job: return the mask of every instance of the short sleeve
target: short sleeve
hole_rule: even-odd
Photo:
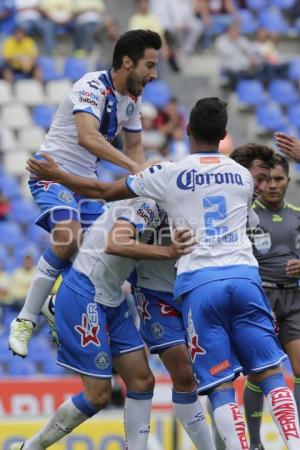
[[[128,222],[135,226],[135,228],[140,232],[144,232],[145,228],[152,227],[156,227],[159,223],[159,211],[157,206],[153,200],[142,198],[133,200],[120,210],[118,216],[115,218],[118,220],[123,220]]]
[[[90,113],[100,121],[101,121],[102,114],[104,109],[106,96],[106,91],[105,87],[100,80],[94,79],[81,79],[73,85],[71,96],[71,100],[73,104],[73,113],[82,112]]]
[[[124,131],[133,132],[138,132],[142,131],[141,116],[141,100],[139,97],[134,105],[133,101],[129,103],[127,109],[129,113],[130,111],[130,106],[134,107],[134,109],[128,121],[124,124],[123,129]]]
[[[159,203],[163,201],[166,197],[166,194],[169,176],[169,171],[174,164],[170,162],[161,162],[150,167],[144,170],[136,175],[131,175],[126,179],[126,183],[129,190],[137,196],[143,196],[151,198]]]

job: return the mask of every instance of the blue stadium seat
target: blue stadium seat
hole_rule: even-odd
[[[289,28],[287,23],[285,19],[280,10],[281,9],[273,8],[268,8],[270,9],[263,10],[259,15],[259,23],[260,27],[264,28],[272,32],[277,32],[275,33],[283,34],[287,33],[287,32]]]
[[[28,355],[29,357],[31,362],[36,363],[41,363],[43,364],[50,359],[51,359],[51,355],[52,347],[51,349],[50,337],[49,339],[45,337],[41,336],[34,336],[34,338],[30,340],[29,347],[29,351]]]
[[[292,105],[290,106],[288,110],[288,117],[291,125],[292,125],[300,129],[300,103],[296,103],[298,104]]]
[[[161,80],[155,80],[145,86],[143,96],[143,102],[147,102],[151,103],[158,108],[164,108],[169,101],[171,97],[171,91],[169,85],[165,81]]]
[[[257,21],[251,11],[246,9],[240,9],[238,13],[240,21],[240,30],[242,34],[251,34],[255,33],[258,27]]]
[[[47,105],[41,105],[33,108],[32,115],[34,121],[36,125],[40,127],[45,129],[49,129],[55,113],[57,109],[53,106]]]
[[[56,376],[61,376],[65,374],[65,369],[62,367],[56,364],[57,363],[53,360],[49,360],[48,358],[48,361],[43,364],[43,374],[47,375]]]
[[[4,221],[0,222],[0,243],[6,245],[13,246],[17,246],[24,243],[24,236],[21,229],[20,225],[18,223],[8,220],[10,221]]]
[[[34,222],[39,213],[38,209],[32,201],[25,199],[19,198],[21,199],[15,199],[11,204],[11,216],[12,220],[14,220],[22,224],[26,224]]]
[[[273,102],[270,102],[265,104],[258,107],[255,115],[257,124],[262,127],[267,131],[281,131],[285,130],[287,125],[287,121],[279,105]]]
[[[19,267],[22,264],[25,256],[30,255],[33,259],[36,264],[41,254],[40,249],[35,243],[31,242],[25,242],[24,245],[15,249],[15,257],[16,263]]]
[[[62,75],[58,73],[56,66],[55,61],[52,57],[48,56],[40,56],[38,59],[38,65],[40,68],[42,72],[43,81],[48,82],[46,81],[61,79]]]
[[[13,359],[13,355],[9,349],[8,348],[7,336],[0,338],[0,363],[9,364]]]
[[[286,10],[290,8],[294,5],[295,1],[296,0],[272,0],[272,5],[275,6],[279,7],[281,9]]]
[[[289,79],[296,81],[300,80],[300,58],[296,58],[296,59],[291,60],[289,65],[288,74]],[[300,32],[300,29],[299,30]]]
[[[270,82],[269,88],[269,93],[272,100],[275,101],[281,105],[289,105],[294,103],[298,101],[299,96],[297,91],[293,83],[289,80],[283,80],[277,79]]]
[[[16,357],[9,363],[8,369],[9,371],[9,375],[13,377],[29,377],[33,376],[37,374],[37,372],[36,368],[33,363],[28,360],[24,360]]]
[[[11,200],[11,199],[21,197],[21,193],[20,186],[17,180],[14,176],[8,175],[1,175],[0,178],[0,191]]]
[[[33,224],[28,228],[27,235],[28,239],[43,248],[49,244],[49,233],[40,227],[34,224]]]
[[[268,0],[246,0],[246,3],[248,8],[253,10],[258,11],[265,9],[268,5]]]
[[[72,81],[76,81],[84,75],[88,70],[86,60],[81,58],[72,57],[68,57],[65,61],[64,72],[64,76],[71,80]]]
[[[265,102],[266,96],[263,85],[260,81],[256,80],[242,80],[237,83],[236,91],[239,101],[248,105],[252,106],[256,106]]]

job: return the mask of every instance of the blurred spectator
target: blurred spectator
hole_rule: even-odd
[[[145,159],[152,159],[159,158],[159,152],[162,145],[165,139],[163,133],[156,129],[155,121],[158,113],[155,107],[150,103],[143,103],[141,108],[142,126],[142,141],[145,153]]]
[[[11,278],[11,290],[10,292],[13,304],[18,307],[22,307],[29,288],[35,271],[35,266],[34,259],[30,254],[26,254],[23,259],[22,266],[17,269],[12,273]]]
[[[102,40],[101,45],[101,55],[100,60],[98,64],[97,70],[101,70],[110,69],[114,47],[120,35],[120,28],[119,24],[116,20],[112,19],[107,22],[106,27],[106,39]]]
[[[40,0],[40,9],[47,22],[47,26],[49,29],[50,38],[53,43],[55,42],[55,37],[58,31],[68,32],[72,35],[74,30],[73,13],[73,0]]]
[[[262,28],[257,31],[255,40],[252,46],[253,56],[255,63],[257,67],[257,76],[264,82],[268,82],[275,78],[287,78],[288,73],[289,63],[281,63],[279,53],[276,44],[276,36],[265,29]]]
[[[15,4],[14,0],[0,0],[0,37],[3,33],[3,35],[8,35],[12,33],[14,29],[15,25]]]
[[[173,161],[179,161],[189,155],[190,151],[189,141],[187,136],[186,131],[183,127],[179,126],[175,127],[177,128],[174,128],[171,134],[171,138],[169,141],[169,146],[168,144],[169,152],[169,158]]]
[[[167,42],[165,30],[164,30],[159,17],[154,13],[151,12],[150,7],[150,0],[136,0],[137,5],[137,9],[136,13],[132,15],[129,21],[128,28],[129,30],[140,29],[149,29],[156,32],[160,34],[163,43],[161,53],[164,59],[168,60],[171,66],[174,70],[173,60],[175,56],[170,54],[169,46]],[[178,66],[175,67],[178,68]]]
[[[40,80],[42,79],[41,71],[37,65],[38,49],[34,40],[26,34],[22,27],[17,26],[13,35],[5,39],[3,43],[3,50],[4,66],[2,70],[2,77],[8,81],[13,82],[15,78],[34,78]]]
[[[203,43],[204,47],[209,47],[212,43],[212,37],[215,35],[221,34],[225,32],[234,20],[238,20],[237,9],[233,0],[200,0],[204,4],[201,11],[205,26],[204,37],[204,41]]]
[[[96,32],[104,29],[106,25],[110,21],[109,17],[106,13],[106,8],[102,0],[73,0],[74,4],[74,8],[73,11],[75,15],[74,25],[75,29],[75,49],[81,49],[89,53],[93,51],[94,45],[94,36]]]
[[[0,261],[0,305],[7,305],[11,304],[11,295],[10,291],[11,281],[10,275],[4,269],[4,263],[2,259]]]
[[[169,140],[172,136],[173,130],[178,127],[185,128],[185,119],[184,115],[180,110],[177,98],[172,97],[168,103],[163,110],[159,112],[156,121],[156,126],[165,136]]]
[[[1,192],[0,193],[0,221],[5,220],[7,219],[11,210],[11,206],[9,201],[5,195]]]
[[[15,0],[16,10],[16,18],[17,24],[23,28],[28,35],[35,36],[37,32],[37,34],[42,37],[44,48],[47,53],[53,51],[54,46],[54,42],[51,30],[51,24],[46,20],[44,20],[39,8],[40,0]]]
[[[254,60],[252,57],[253,53],[252,48],[252,43],[245,37],[240,34],[239,24],[235,22],[229,26],[229,28],[227,32],[216,39],[215,45],[217,54],[220,58],[219,62],[220,62],[221,75],[227,79],[229,87],[234,88],[236,83],[239,79],[252,77],[254,74],[255,65]]]

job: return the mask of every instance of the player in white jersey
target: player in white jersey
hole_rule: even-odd
[[[151,403],[153,392],[154,380],[147,363],[144,345],[136,329],[121,291],[121,285],[135,267],[137,258],[172,259],[179,257],[189,251],[192,244],[172,243],[168,246],[148,245],[149,236],[160,223],[165,213],[157,207],[153,200],[140,198],[125,202],[117,202],[95,221],[88,231],[72,267],[65,276],[57,295],[56,304],[56,321],[59,344],[57,360],[59,364],[80,374],[85,390],[65,402],[41,431],[23,443],[14,443],[9,450],[44,450],[50,446],[107,405],[110,399],[111,387],[112,365],[116,369],[125,382],[127,389],[125,408],[125,431],[128,450],[146,450],[149,427]],[[116,252],[132,258],[117,256]]]
[[[45,138],[40,150],[52,156],[60,167],[67,172],[97,179],[97,160],[104,159],[112,163],[125,168],[134,173],[144,160],[141,138],[141,124],[140,117],[141,95],[144,85],[157,77],[156,67],[158,60],[158,52],[161,46],[160,36],[155,32],[143,30],[134,30],[123,34],[116,43],[112,63],[112,70],[88,73],[73,85],[71,92],[62,100],[49,131]],[[16,354],[25,358],[28,351],[28,343],[42,307],[58,276],[66,268],[80,241],[81,229],[86,227],[103,212],[102,203],[91,201],[87,198],[75,193],[59,183],[31,178],[29,184],[33,196],[41,211],[36,223],[51,233],[51,243],[39,260],[36,273],[28,293],[23,307],[17,318],[12,322],[9,340],[9,348]],[[121,131],[127,156],[112,146],[111,141]],[[35,158],[42,158],[39,152]]]
[[[231,159],[218,153],[219,142],[226,136],[227,113],[225,104],[217,98],[206,98],[198,101],[191,112],[188,130],[192,154],[178,163],[163,162],[143,171],[138,176],[129,176],[126,181],[104,184],[63,173],[57,168],[55,178],[64,181],[67,185],[93,197],[100,197],[109,200],[137,195],[150,197],[166,210],[168,216],[178,226],[189,226],[195,231],[197,246],[193,252],[179,259],[174,295],[182,298],[182,310],[193,366],[197,379],[199,392],[209,394],[217,427],[227,449],[235,450],[249,449],[245,433],[245,424],[235,400],[232,382],[236,375],[236,363],[240,363],[240,369],[245,373],[251,373],[267,398],[274,420],[289,450],[300,449],[300,432],[294,398],[286,384],[279,366],[281,360],[285,357],[274,331],[271,310],[262,288],[256,261],[253,255],[251,243],[246,234],[246,226],[253,196],[253,181],[249,171]],[[44,166],[54,168],[50,159]],[[30,168],[34,169],[35,163],[31,161]],[[43,163],[35,165],[43,167]]]

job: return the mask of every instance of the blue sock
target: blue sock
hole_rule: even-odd
[[[72,397],[72,401],[76,408],[81,412],[88,417],[92,417],[94,415],[99,411],[87,398],[84,392],[82,392]]]
[[[209,398],[211,402],[213,411],[217,408],[226,404],[232,403],[236,403],[235,397],[235,393],[233,388],[226,388],[228,389],[217,390],[211,391],[208,395]]]
[[[65,268],[69,263],[69,259],[62,259],[56,255],[53,251],[51,247],[48,247],[43,254],[43,257],[44,259],[49,265],[58,270],[61,270]]]
[[[272,390],[282,387],[286,387],[287,386],[282,373],[277,373],[266,378],[259,383],[259,385],[263,392],[266,397]]]
[[[173,403],[182,404],[190,404],[196,402],[197,398],[197,394],[196,390],[186,393],[187,392],[183,393],[176,392],[173,388],[172,393],[172,399]]]
[[[138,392],[134,391],[127,391],[126,393],[126,397],[136,400],[149,400],[153,398],[153,391]]]

